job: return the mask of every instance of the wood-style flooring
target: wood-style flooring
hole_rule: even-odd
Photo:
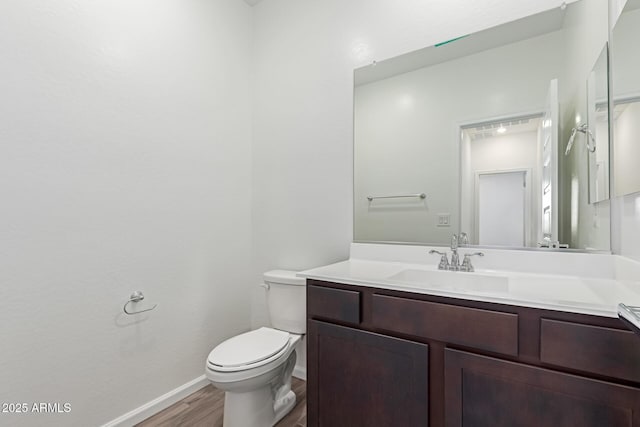
[[[209,385],[140,423],[135,427],[223,427],[224,392]],[[293,377],[292,388],[297,397],[296,405],[289,414],[278,423],[275,427],[306,427],[306,382]]]

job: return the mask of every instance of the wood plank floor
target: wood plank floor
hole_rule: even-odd
[[[135,427],[223,427],[224,392],[209,385],[140,423]],[[292,388],[297,397],[296,405],[291,412],[278,423],[276,427],[306,427],[306,382],[293,377]]]

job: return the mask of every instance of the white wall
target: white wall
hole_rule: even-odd
[[[407,0],[397,1],[375,0],[322,0],[265,0],[254,7],[254,48],[253,79],[254,83],[253,206],[253,283],[260,282],[262,272],[274,267],[298,270],[346,259],[353,236],[353,70],[375,60],[379,61],[462,35],[474,32],[558,6],[558,0],[501,0],[481,1],[459,0]],[[263,292],[256,288],[253,295],[252,324],[256,326],[267,322]]]
[[[560,183],[559,202],[559,219],[564,222],[559,226],[561,243],[568,243],[571,248],[608,250],[610,246],[610,204],[609,200],[594,204],[589,204],[588,174],[588,156],[583,134],[578,134],[569,156],[565,156],[564,152],[572,129],[578,120],[583,123],[587,121],[587,80],[608,38],[608,26],[605,18],[608,13],[608,3],[601,0],[581,0],[568,9],[564,24],[566,33],[564,49],[566,53],[564,59],[565,81],[573,84],[559,86],[561,104],[560,113],[561,131],[559,141],[559,179]]]
[[[638,57],[635,46],[637,38],[637,22],[640,11],[636,10],[630,13],[625,13],[625,20],[624,25],[615,29],[612,41],[612,72],[614,76],[613,88],[614,97],[626,94],[635,93],[638,86],[638,75],[633,71],[638,69]],[[613,202],[613,241],[616,252],[628,257],[640,260],[640,192],[631,194],[616,198]],[[614,171],[616,180],[615,184],[616,188],[620,173],[617,162],[628,154],[619,146],[614,133]],[[611,0],[613,12],[619,12],[624,4],[625,0]],[[612,13],[612,19],[617,18],[617,13]],[[632,186],[627,186],[629,192]],[[628,158],[633,158],[631,154]],[[617,191],[619,195],[622,191]]]
[[[618,198],[614,201],[616,209],[613,218],[617,221],[614,229],[614,233],[619,243],[619,247],[618,252],[622,255],[640,261],[640,193],[633,194]]]
[[[638,26],[640,22],[640,9],[624,12],[617,23],[613,32],[612,42],[613,78],[613,95],[614,101],[621,98],[635,98],[640,96],[640,80],[638,76],[640,69],[640,58],[637,54]],[[640,102],[633,102],[622,106],[625,108],[614,122],[614,133],[615,143],[614,150],[615,195],[619,196],[640,191],[640,170],[637,165],[640,157],[640,138],[638,122],[640,118]]]
[[[640,95],[640,83],[638,80],[638,74],[640,70],[640,59],[637,54],[638,27],[640,24],[640,9],[634,9],[636,10],[626,11],[620,17],[613,30],[611,52],[613,64],[613,87],[612,85],[614,99],[620,98],[633,97]]]
[[[518,169],[532,169],[534,174],[538,174],[537,154],[537,131],[530,131],[510,134],[508,133],[471,142],[470,152],[471,162],[470,166],[472,171],[484,171]],[[535,182],[535,175],[531,179]]]
[[[355,241],[408,241],[444,244],[449,242],[451,234],[459,229],[459,143],[458,128],[462,123],[483,122],[498,117],[513,116],[519,113],[543,110],[549,82],[561,73],[562,50],[554,48],[561,44],[562,33],[558,31],[474,54],[355,88]],[[426,192],[426,200],[400,200],[367,202],[366,195]],[[451,215],[451,227],[439,227],[437,216],[443,212]]]
[[[617,195],[631,194],[640,190],[640,168],[638,164],[640,157],[640,102],[634,102],[626,105],[626,107],[614,122],[615,149],[614,170],[615,174],[616,192]]]
[[[205,359],[212,346],[250,326],[250,235],[251,146],[249,77],[251,42],[251,9],[239,0],[126,0],[74,1],[18,0],[0,2],[0,246],[0,402],[70,402],[71,414],[13,416],[0,413],[0,424],[15,426],[88,426],[102,424],[203,374]],[[160,303],[155,311],[136,317],[123,316],[122,307],[132,290],[144,290],[148,303]]]

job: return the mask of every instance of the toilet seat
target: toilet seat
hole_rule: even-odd
[[[207,361],[208,367],[212,370],[220,372],[235,372],[247,370],[259,367],[267,364],[279,358],[289,349],[290,337],[290,333],[274,329],[262,327],[262,328],[233,337],[225,341],[212,350],[208,357]]]

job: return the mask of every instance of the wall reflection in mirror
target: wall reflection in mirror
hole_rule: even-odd
[[[609,250],[608,143],[606,52],[600,55],[608,38],[607,3],[600,0],[581,0],[571,4],[355,70],[354,109],[354,240],[448,245],[452,234],[464,233],[471,245],[519,247],[563,247],[575,249]],[[577,129],[570,150],[564,155],[573,129]],[[593,101],[593,115],[587,103]]]
[[[640,191],[640,56],[638,52],[638,42],[640,38],[640,0],[628,0],[613,29],[611,45],[612,53],[613,129],[615,178],[615,195],[620,196]]]

